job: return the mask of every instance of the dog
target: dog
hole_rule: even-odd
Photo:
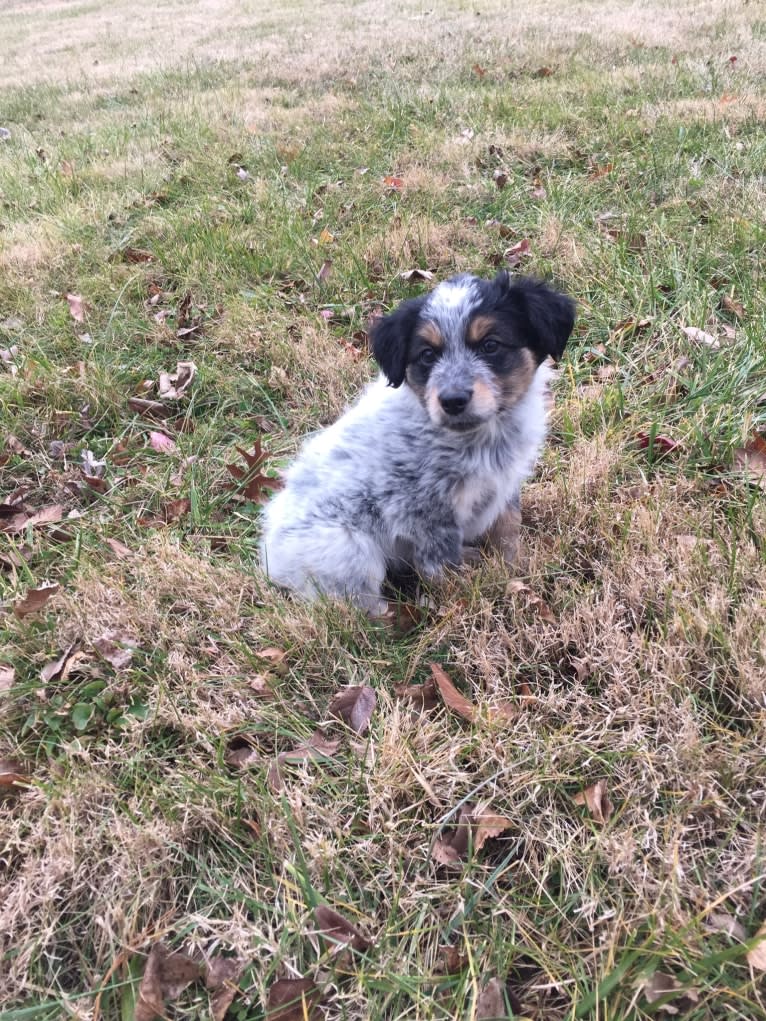
[[[575,302],[540,280],[512,277],[502,270],[493,281],[463,274],[440,283],[428,294],[408,300],[371,326],[371,348],[382,373],[335,423],[310,437],[287,472],[285,486],[265,505],[261,549],[262,565],[272,581],[311,600],[321,596],[349,600],[372,615],[383,614],[388,606],[382,594],[386,577],[412,569],[427,582],[462,563],[465,548],[485,539],[500,549],[508,563],[513,559],[520,515],[520,489],[533,471],[546,435],[546,391],[551,359],[558,362],[574,326]]]

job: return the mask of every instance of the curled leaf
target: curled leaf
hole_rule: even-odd
[[[363,734],[368,728],[372,714],[375,708],[377,699],[374,689],[368,686],[351,686],[343,689],[334,696],[328,708],[329,714],[340,718],[359,734]]]
[[[613,812],[613,806],[608,797],[606,781],[602,780],[580,792],[573,797],[573,803],[580,806],[585,805],[596,823],[604,825]]]
[[[139,988],[134,1017],[135,1021],[151,1021],[158,1016],[165,1016],[164,1001],[176,999],[185,988],[200,976],[201,966],[185,954],[180,952],[172,953],[161,943],[155,943],[151,950],[145,968],[143,977]]]
[[[319,905],[314,912],[317,925],[324,936],[336,946],[336,950],[345,946],[349,946],[354,950],[364,952],[370,945],[369,940],[351,923],[337,912],[325,905]]]
[[[24,597],[14,605],[13,612],[16,617],[21,618],[37,612],[45,606],[51,597],[59,591],[60,587],[58,584],[51,584],[35,589],[29,589]]]
[[[766,921],[759,929],[756,935],[759,939],[750,950],[746,953],[746,959],[753,969],[760,971],[766,971]]]
[[[280,979],[271,985],[268,992],[266,1012],[266,1021],[311,1021],[316,1015],[316,1008],[321,998],[321,991],[311,979],[304,978],[300,979]]]

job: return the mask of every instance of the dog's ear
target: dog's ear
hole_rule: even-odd
[[[542,281],[522,277],[510,279],[507,273],[501,272],[496,278],[494,284],[498,289],[505,291],[505,302],[510,304],[526,341],[541,363],[549,356],[555,361],[559,360],[574,326],[575,316],[575,304],[571,298],[553,289]]]
[[[406,300],[392,313],[374,321],[371,327],[371,344],[374,357],[387,377],[392,387],[398,387],[404,382],[410,344],[425,297]]]

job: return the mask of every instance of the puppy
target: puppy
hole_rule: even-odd
[[[444,569],[461,564],[464,545],[486,538],[498,545],[509,561],[514,554],[521,484],[532,473],[546,434],[545,388],[549,373],[547,359],[559,360],[574,324],[574,303],[542,282],[501,273],[492,281],[462,274],[438,285],[430,294],[406,301],[372,327],[372,350],[383,373],[334,424],[309,438],[287,474],[286,485],[266,506],[261,550],[263,567],[273,581],[310,599],[321,595],[350,600],[374,615],[386,611],[381,591],[386,575],[412,568],[424,579],[437,579]]]

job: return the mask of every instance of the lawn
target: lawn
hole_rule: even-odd
[[[637,1021],[657,1017],[766,1019],[760,929],[766,919],[766,340],[766,130],[766,17],[757,3],[502,3],[190,3],[12,0],[3,6],[0,78],[0,900],[0,1019],[198,1019],[241,1021],[486,1019]],[[304,605],[273,590],[257,564],[260,502],[307,432],[333,420],[374,373],[365,330],[369,317],[461,270],[491,275],[499,266],[552,278],[578,301],[578,323],[555,382],[549,447],[523,497],[522,548],[514,573],[491,557],[435,586],[426,607],[400,606],[388,622],[371,621],[344,605]]]

